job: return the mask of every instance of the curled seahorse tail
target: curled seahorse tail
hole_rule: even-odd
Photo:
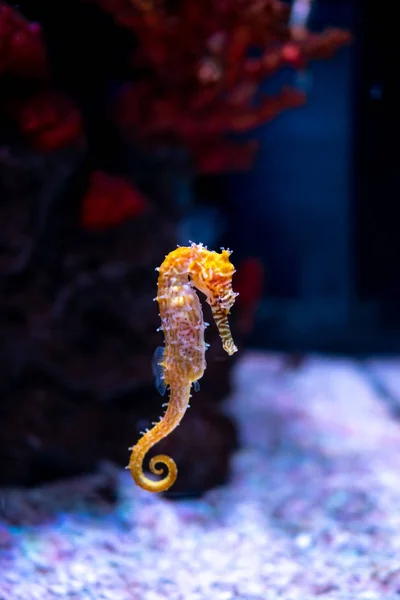
[[[146,438],[142,438],[137,445],[133,448],[129,465],[129,469],[134,480],[137,485],[150,492],[163,492],[169,489],[175,482],[177,478],[178,472],[176,464],[174,460],[168,456],[164,455],[157,455],[150,460],[149,465],[151,472],[156,475],[162,474],[164,469],[156,466],[160,464],[167,468],[168,472],[164,478],[160,480],[153,480],[148,478],[143,471],[143,462],[148,449],[148,444],[145,445],[140,443]]]
[[[167,410],[160,422],[156,424],[153,428],[145,433],[132,450],[128,467],[134,480],[137,485],[150,492],[163,492],[169,489],[176,482],[178,471],[176,464],[173,459],[165,455],[157,455],[150,460],[149,465],[151,472],[156,475],[160,475],[164,472],[164,468],[161,468],[157,465],[162,465],[167,468],[168,472],[161,480],[153,480],[147,477],[143,471],[143,465],[144,459],[148,451],[156,444],[174,430],[181,420],[189,403],[191,383],[188,383],[179,387],[170,385],[170,397]]]
[[[178,470],[175,461],[170,457],[166,455],[161,454],[154,457],[152,457],[149,463],[149,467],[152,473],[156,475],[161,475],[165,469],[161,468],[161,470],[157,465],[161,464],[168,469],[168,473],[161,481],[161,483],[164,483],[164,491],[170,487],[174,484],[177,478]]]

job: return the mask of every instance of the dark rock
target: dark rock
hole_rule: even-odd
[[[155,269],[176,245],[176,225],[155,205],[146,215],[100,233],[82,231],[78,221],[80,201],[88,174],[82,147],[42,157],[13,146],[0,151],[0,355],[0,485],[30,485],[93,470],[102,460],[111,460],[124,467],[129,459],[129,448],[137,441],[139,434],[162,414],[162,399],[154,388],[151,366],[153,350],[163,342],[157,305],[153,300],[158,287]],[[211,405],[229,394],[229,373],[234,361],[224,353],[210,314],[204,306],[205,317],[211,324],[206,333],[207,342],[211,344],[207,357],[207,369],[193,403],[177,431],[160,445],[176,459],[180,473],[173,493],[197,494],[226,480],[230,455],[236,444],[234,426]]]

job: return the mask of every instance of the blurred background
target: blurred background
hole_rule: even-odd
[[[0,484],[32,484],[93,469],[102,458],[126,465],[128,448],[141,430],[159,416],[161,401],[154,388],[150,360],[161,340],[156,303],[156,268],[175,246],[193,241],[234,249],[235,289],[240,293],[232,315],[232,331],[240,349],[284,350],[293,356],[312,351],[359,354],[397,352],[400,346],[397,190],[398,106],[394,110],[393,89],[397,83],[387,59],[395,53],[395,35],[388,34],[390,15],[375,3],[352,0],[237,1],[233,3],[170,1],[157,4],[124,0],[41,0],[0,3],[0,436]],[[230,371],[235,362],[224,355],[216,333],[208,329],[208,367],[195,408],[163,446],[181,465],[176,492],[196,494],[225,480],[230,455],[238,443],[234,423],[220,410],[218,402],[230,393]]]
[[[392,3],[371,0],[0,0],[0,600],[167,600],[260,600],[284,598],[366,598],[373,600],[399,597],[400,457],[400,373],[399,178],[398,21]],[[141,432],[160,420],[165,400],[156,391],[152,369],[153,351],[163,343],[157,304],[157,269],[170,251],[191,241],[233,249],[233,289],[239,293],[229,319],[238,352],[230,357],[224,352],[207,304],[203,307],[207,328],[207,369],[180,425],[148,454],[171,455],[178,467],[178,479],[166,494],[151,494],[136,486],[125,466]]]
[[[309,17],[310,27],[319,29],[329,23],[354,32],[353,42],[334,56],[329,62],[315,63],[303,77],[294,76],[296,83],[304,86],[308,94],[307,104],[297,110],[289,111],[257,132],[262,145],[250,172],[228,176],[224,181],[231,203],[230,222],[231,236],[241,254],[248,252],[260,258],[265,272],[265,286],[250,344],[257,347],[289,350],[315,350],[361,354],[375,352],[399,352],[399,272],[396,249],[399,237],[399,223],[395,198],[398,177],[392,152],[399,130],[399,119],[392,91],[395,84],[388,61],[396,52],[386,12],[370,2],[344,1],[314,2]],[[269,85],[293,81],[293,75],[281,72]]]

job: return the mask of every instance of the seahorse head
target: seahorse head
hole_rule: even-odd
[[[223,344],[224,349],[230,354],[238,351],[231,337],[228,321],[228,316],[238,294],[233,291],[232,286],[232,279],[235,269],[230,260],[231,251],[222,249],[221,253],[207,250],[204,246],[198,245],[193,248],[196,255],[190,268],[190,274],[194,286],[206,295],[207,302],[211,307],[214,319],[217,325]]]
[[[222,249],[221,253],[210,251],[200,244],[194,246],[197,255],[190,268],[190,273],[194,285],[206,295],[209,306],[217,306],[228,314],[234,303],[237,295],[232,289],[232,277],[235,271],[234,267],[230,260],[231,251]]]

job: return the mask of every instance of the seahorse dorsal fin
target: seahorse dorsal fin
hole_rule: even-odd
[[[152,371],[155,378],[155,386],[158,391],[162,396],[165,394],[167,387],[165,383],[164,376],[164,368],[162,363],[164,359],[164,354],[165,348],[159,345],[154,352],[152,362]]]

